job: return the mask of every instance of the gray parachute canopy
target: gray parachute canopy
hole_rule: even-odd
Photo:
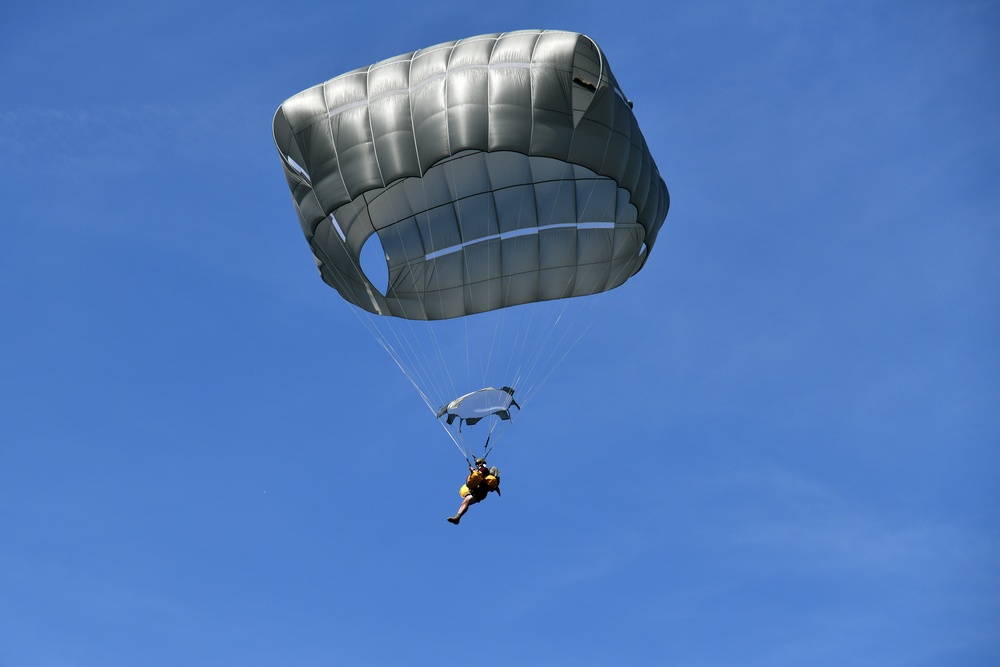
[[[618,287],[642,267],[668,212],[669,196],[630,107],[597,44],[582,34],[558,31],[524,31],[479,36],[422,49],[349,72],[291,97],[276,111],[272,129],[300,220],[323,279],[350,302],[372,313],[419,320],[447,319],[527,303],[593,294]],[[387,265],[388,285],[380,290],[361,266],[364,244],[378,241]]]

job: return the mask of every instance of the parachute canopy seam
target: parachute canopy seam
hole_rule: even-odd
[[[435,82],[446,78],[452,74],[477,69],[497,70],[506,69],[530,69],[534,66],[529,62],[506,62],[502,63],[492,63],[487,65],[473,64],[458,66],[453,68],[449,67],[447,71],[435,74],[407,87],[387,91],[359,100],[344,103],[326,112],[325,118],[332,118],[345,112],[356,108],[369,105],[384,98],[396,96],[405,92],[409,95]],[[338,80],[333,78],[329,83]]]

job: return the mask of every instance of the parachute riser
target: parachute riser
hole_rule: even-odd
[[[490,444],[492,436],[493,429],[491,429],[487,436],[484,446],[484,452],[481,458],[487,459],[493,448]],[[475,451],[471,449],[467,452],[460,449],[470,469],[476,469],[470,458],[470,454],[473,458],[480,458],[475,455]]]

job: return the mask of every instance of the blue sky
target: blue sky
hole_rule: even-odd
[[[484,654],[500,665],[995,665],[1000,659],[1000,363],[1000,187],[1000,8],[988,2],[639,2],[626,9],[598,2],[388,3],[68,3],[39,1],[0,9],[0,169],[0,665],[446,665]],[[294,93],[356,67],[442,41],[524,27],[583,31],[602,45],[672,194],[672,209],[646,268],[607,300],[607,310],[512,428],[492,458],[504,470],[504,495],[475,507],[457,529],[443,520],[456,509],[465,464],[404,378],[337,296],[319,280],[290,201],[269,129],[273,111]]]

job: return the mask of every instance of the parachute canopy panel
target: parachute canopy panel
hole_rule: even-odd
[[[619,286],[642,267],[667,214],[670,198],[631,110],[597,44],[582,34],[558,31],[522,31],[473,37],[426,48],[350,72],[295,95],[280,106],[273,120],[274,136],[300,221],[323,279],[350,302],[372,313],[419,320],[440,320],[529,303],[598,293]],[[376,233],[385,253],[389,284],[377,288],[361,268],[360,249]]]

